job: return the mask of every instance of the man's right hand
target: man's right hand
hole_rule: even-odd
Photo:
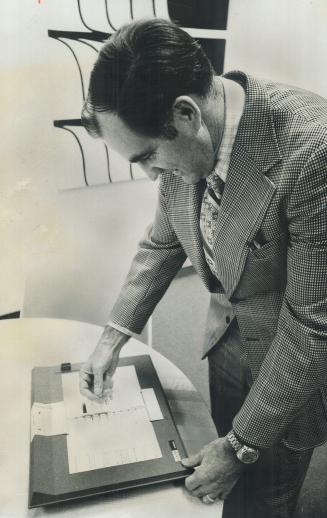
[[[130,337],[108,325],[106,326],[98,343],[95,349],[85,364],[81,367],[80,374],[80,393],[90,399],[99,401],[103,397],[107,395],[111,392],[113,384],[112,377],[116,369],[119,359],[119,355],[122,347]]]

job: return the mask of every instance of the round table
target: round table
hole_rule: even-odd
[[[1,379],[0,400],[2,412],[2,424],[0,428],[0,516],[14,518],[32,517],[57,514],[61,516],[127,518],[146,518],[154,515],[158,518],[165,518],[173,514],[181,518],[195,516],[220,518],[222,511],[222,503],[218,502],[212,505],[205,505],[198,499],[191,496],[181,484],[166,483],[122,493],[51,506],[47,508],[27,509],[30,431],[31,369],[35,366],[48,366],[69,362],[74,363],[85,361],[93,349],[102,332],[102,327],[69,320],[23,318],[0,321],[0,353],[2,372]],[[122,356],[150,354],[165,392],[174,417],[188,454],[196,452],[203,446],[217,437],[208,409],[193,385],[179,369],[159,353],[133,338],[131,338],[122,351]]]

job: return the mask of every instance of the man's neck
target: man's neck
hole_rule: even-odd
[[[217,152],[219,148],[224,130],[225,110],[224,88],[219,77],[215,76],[214,79],[212,92],[205,102],[202,107],[202,117],[207,127],[212,141],[213,149]]]

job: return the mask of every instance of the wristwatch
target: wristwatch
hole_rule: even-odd
[[[260,454],[258,449],[243,444],[237,439],[233,430],[231,430],[226,437],[229,443],[235,452],[237,457],[242,463],[247,464],[252,464],[258,460]]]

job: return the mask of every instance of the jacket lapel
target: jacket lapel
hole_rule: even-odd
[[[240,279],[249,249],[249,245],[257,233],[275,190],[274,184],[261,172],[245,150],[239,146],[233,155],[222,200],[220,215],[217,222],[215,239],[213,250],[220,281],[228,297],[233,293]]]
[[[268,95],[260,83],[241,73],[229,73],[226,77],[240,82],[246,91],[246,99],[244,112],[242,116],[234,145],[229,169],[216,228],[216,234],[213,249],[220,280],[228,297],[230,297],[239,282],[249,250],[249,245],[258,231],[276,188],[267,175],[269,169],[281,159],[271,113]]]

